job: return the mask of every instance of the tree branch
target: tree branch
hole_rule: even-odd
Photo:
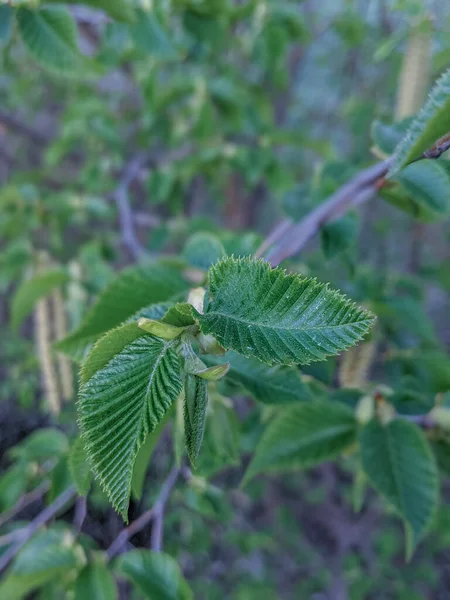
[[[23,495],[11,509],[0,514],[0,527],[2,526],[25,508],[36,501],[40,499],[48,490],[50,486],[50,481],[45,481],[35,489],[24,495]]]
[[[26,543],[40,527],[52,519],[65,504],[73,498],[76,494],[75,488],[70,486],[47,507],[38,515],[25,527],[21,531],[20,539],[0,556],[0,575],[4,571]]]
[[[154,521],[151,537],[151,548],[156,551],[160,551],[162,544],[163,522],[164,510],[178,477],[180,470],[178,467],[174,467],[170,472],[163,484],[155,503],[152,508],[143,513],[140,517],[131,523],[127,528],[123,529],[107,550],[107,556],[110,559],[121,552],[130,538],[143,529],[152,521]]]
[[[9,129],[27,137],[30,141],[39,146],[46,145],[50,141],[51,137],[25,124],[21,119],[2,110],[0,110],[0,122]]]

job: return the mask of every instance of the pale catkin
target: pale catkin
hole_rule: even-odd
[[[369,372],[376,355],[376,343],[372,341],[363,342],[347,351],[343,356],[340,364],[339,373],[339,383],[342,388],[352,388],[361,389],[367,384],[368,380]]]
[[[37,349],[41,373],[43,390],[50,410],[55,415],[59,414],[61,405],[56,373],[51,351],[51,342],[50,309],[48,300],[43,299],[38,301],[35,311],[35,330]]]
[[[52,302],[54,317],[54,333],[56,341],[63,339],[67,333],[67,324],[65,308],[62,294],[60,289],[56,289],[52,295]],[[58,354],[57,359],[58,369],[61,387],[61,391],[63,400],[67,401],[72,398],[74,393],[73,384],[73,376],[72,367],[70,361],[61,354]]]
[[[399,78],[395,116],[395,120],[398,121],[413,115],[421,108],[424,101],[429,84],[431,65],[431,27],[429,22],[424,22],[419,26],[412,30],[410,34]]]

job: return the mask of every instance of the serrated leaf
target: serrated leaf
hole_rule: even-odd
[[[395,161],[389,173],[389,177],[393,176],[404,167],[421,156],[424,152],[430,148],[443,136],[450,132],[450,70],[447,70],[436,83],[431,92],[427,101],[416,117],[413,121],[405,137],[399,144],[395,152]]]
[[[54,6],[33,10],[23,7],[19,7],[16,12],[16,19],[19,33],[25,46],[38,62],[44,67],[53,71],[67,73],[73,72],[80,67],[85,59],[79,52],[77,41],[77,28],[75,22],[67,9],[61,6]]]
[[[207,381],[195,375],[187,373],[185,377],[184,427],[184,429],[187,453],[191,463],[195,467],[196,461],[200,451],[204,435],[206,414],[206,410],[208,402],[208,398]]]
[[[123,270],[107,287],[89,310],[80,326],[68,336],[54,345],[57,349],[73,357],[78,357],[83,354],[87,346],[95,341],[105,332],[121,324],[130,317],[161,318],[157,316],[150,316],[150,311],[153,315],[154,308],[151,304],[165,301],[187,289],[187,284],[182,277],[178,267],[162,261],[142,266],[134,266]],[[162,314],[167,311],[167,306]]]
[[[428,160],[423,160],[406,167],[393,179],[402,186],[408,196],[408,200],[399,199],[395,196],[387,196],[387,200],[418,218],[427,221],[439,220],[450,211],[450,177],[446,170],[436,161]]]
[[[79,421],[88,455],[96,475],[114,506],[126,521],[134,462],[138,451],[149,433],[155,429],[162,420],[181,390],[180,369],[178,357],[173,348],[173,342],[165,342],[146,334],[126,346],[81,386],[78,404]]]
[[[74,587],[74,593],[73,600],[116,600],[118,597],[118,592],[115,580],[112,574],[109,570],[101,556],[96,556],[93,561],[81,570],[77,577]]]
[[[84,447],[84,442],[80,436],[75,439],[70,450],[68,461],[70,471],[77,493],[82,496],[86,496],[88,493],[91,485],[92,475],[90,464],[89,465],[87,454]]]
[[[162,322],[178,327],[186,327],[195,324],[195,320],[193,316],[192,309],[192,305],[188,303],[178,303],[171,307],[170,307],[161,319]]]
[[[15,293],[12,301],[11,310],[11,322],[13,327],[17,329],[23,321],[32,311],[38,300],[50,294],[56,288],[67,282],[69,278],[68,274],[62,269],[54,269],[25,281],[21,284]]]
[[[337,456],[351,446],[356,441],[357,423],[352,410],[341,404],[335,404],[325,401],[316,402],[287,407],[268,425],[258,445],[254,456],[245,474],[243,485],[260,472],[291,470],[311,467]]]
[[[163,60],[172,60],[177,58],[178,54],[171,40],[162,26],[154,14],[143,10],[136,10],[137,17],[136,22],[130,26],[131,35],[137,47],[155,58]]]
[[[84,553],[81,547],[70,542],[70,533],[66,530],[49,530],[37,534],[28,542],[18,554],[4,579],[0,585],[0,597],[10,600],[17,600],[28,597],[31,591],[36,589],[81,567],[85,561]]]
[[[256,359],[246,358],[234,352],[230,351],[222,357],[214,357],[208,356],[204,358],[206,364],[230,362],[230,369],[227,375],[227,380],[243,387],[249,394],[261,403],[272,405],[302,402],[311,400],[311,396],[307,386],[302,382],[298,369],[294,367],[286,367],[277,365],[273,367],[268,367]]]
[[[67,0],[66,4],[83,4],[99,10],[103,10],[107,14],[117,21],[133,22],[135,18],[135,13],[129,0]],[[56,4],[60,0],[46,0],[46,3],[55,2]]]
[[[236,259],[229,257],[211,267],[209,274],[209,286],[210,300],[203,315],[198,312],[196,316],[203,334],[212,334],[224,348],[234,350],[247,357],[254,357],[269,364],[306,364],[336,354],[359,341],[369,330],[374,321],[371,314],[358,307],[339,293],[316,281],[296,274],[288,274],[280,268],[272,269],[267,262],[248,258]]]
[[[187,241],[182,253],[183,256],[189,264],[198,269],[207,270],[215,263],[225,256],[225,250],[220,240],[212,234],[207,232],[199,232],[192,235]]]
[[[407,538],[407,556],[410,557],[419,540],[430,525],[438,500],[439,483],[436,463],[431,450],[421,430],[413,423],[397,419],[384,426],[376,421],[372,421],[361,430],[360,440],[362,465],[371,483],[377,490],[398,512],[405,522]]]
[[[145,597],[155,600],[193,600],[193,595],[187,583],[183,577],[179,567],[175,560],[168,555],[160,552],[152,552],[148,550],[134,550],[120,557],[117,562],[118,571],[133,583]]]

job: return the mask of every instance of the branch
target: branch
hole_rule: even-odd
[[[109,559],[120,553],[130,538],[143,529],[153,520],[154,521],[151,538],[151,548],[156,551],[160,551],[162,544],[162,534],[164,510],[178,477],[180,472],[179,468],[174,467],[171,471],[163,484],[155,503],[152,508],[143,513],[140,517],[131,523],[127,528],[123,529],[107,550],[107,555]]]
[[[0,527],[2,526],[25,508],[36,501],[40,499],[48,490],[50,486],[49,481],[45,481],[35,489],[28,493],[22,496],[15,505],[15,506],[8,510],[0,514]]]
[[[289,227],[278,225],[276,230],[271,233],[268,238],[280,243],[272,250],[268,252],[267,259],[274,266],[286,259],[295,255],[314,237],[325,223],[339,218],[351,208],[367,202],[375,195],[378,189],[378,180],[386,175],[393,161],[392,157],[387,160],[365,169],[340,188],[327,200],[321,204],[301,221]],[[257,255],[262,255],[268,242],[263,242],[261,248],[257,250]]]
[[[0,110],[0,122],[8,128],[26,137],[35,144],[39,146],[47,144],[51,138],[37,130],[25,124],[21,119],[2,110]]]
[[[64,505],[76,495],[75,487],[71,486],[59,496],[46,508],[29,523],[23,530],[19,540],[0,556],[0,575],[4,571],[22,548],[42,525],[44,525],[53,518]]]

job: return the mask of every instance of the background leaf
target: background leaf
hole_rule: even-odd
[[[225,256],[225,250],[222,244],[218,238],[212,234],[207,232],[200,232],[196,233],[188,239],[182,253],[182,255],[190,265],[199,269],[208,270],[210,266]]]
[[[93,561],[81,570],[76,580],[74,588],[74,600],[86,600],[90,599],[101,600],[116,600],[118,596],[118,590],[113,576],[105,564],[103,558],[99,555],[95,555]]]
[[[80,436],[75,439],[70,450],[68,460],[70,472],[76,489],[78,494],[85,497],[88,493],[90,488],[92,477],[91,467],[89,463],[86,451],[84,447],[84,441]]]
[[[407,556],[410,557],[416,545],[430,524],[437,504],[439,489],[437,466],[431,450],[421,430],[412,423],[398,419],[384,426],[376,421],[372,421],[363,428],[360,437],[362,465],[371,483],[384,498],[395,507],[405,523],[407,538]]]
[[[326,285],[295,274],[287,274],[281,269],[271,269],[269,264],[260,260],[226,258],[211,268],[209,275],[210,301],[203,315],[198,314],[197,318],[203,333],[214,335],[222,346],[236,351],[248,357],[252,356],[268,364],[281,363],[287,364],[308,363],[337,353],[354,344],[364,336],[370,328],[373,320],[372,316]]]
[[[268,425],[256,449],[255,454],[245,474],[243,485],[258,473],[265,471],[279,471],[297,469],[310,467],[335,457],[352,445],[356,441],[357,424],[352,411],[344,405],[328,402],[318,401],[316,402],[287,407]]]

